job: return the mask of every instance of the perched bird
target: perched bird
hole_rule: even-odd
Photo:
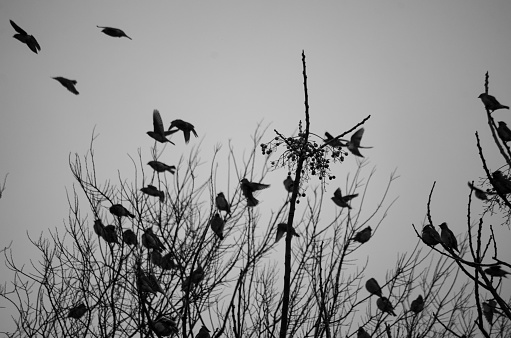
[[[10,21],[11,25],[15,30],[18,33],[12,37],[27,45],[33,52],[37,54],[41,49],[41,48],[34,36],[30,35],[11,20]]]
[[[496,301],[493,299],[491,299],[487,302],[483,302],[482,305],[482,310],[484,315],[486,319],[490,325],[493,325],[493,318],[496,306]]]
[[[423,227],[422,232],[422,237],[421,237],[424,243],[430,246],[434,246],[442,242],[440,235],[436,230],[431,224],[428,224]]]
[[[504,105],[500,104],[494,96],[484,93],[483,93],[478,96],[478,98],[480,98],[484,105],[486,109],[492,112],[499,109],[509,109],[509,107]]]
[[[119,243],[117,233],[114,225],[108,225],[104,227],[103,238],[107,243]]]
[[[67,317],[70,318],[78,319],[82,317],[87,311],[88,310],[86,306],[82,301],[81,303],[77,305],[70,309]]]
[[[492,182],[494,186],[496,191],[501,193],[505,195],[511,193],[511,181],[507,178],[498,170],[494,172],[493,172],[492,176],[493,178],[493,182]]]
[[[456,238],[452,231],[448,228],[447,223],[444,222],[438,226],[441,228],[441,233],[440,233],[443,244],[449,249],[455,250],[455,251],[459,252],[458,247],[457,239]]]
[[[121,37],[125,37],[131,40],[133,40],[123,32],[121,29],[109,27],[99,26],[96,27],[101,28],[103,33],[112,37],[116,37],[120,38]]]
[[[162,191],[158,190],[155,186],[151,185],[147,185],[149,186],[140,189],[140,191],[150,196],[157,197],[159,197],[160,202],[164,202],[165,197],[165,193]]]
[[[216,213],[212,218],[210,222],[210,226],[213,231],[220,239],[221,240],[225,239],[224,238],[223,232],[225,223],[224,219],[218,214],[220,213]]]
[[[170,130],[172,134],[180,130],[182,131],[184,135],[185,143],[189,143],[190,137],[190,132],[194,132],[193,133],[197,138],[198,136],[193,125],[190,123],[179,119],[175,119],[177,120],[172,121],[168,129],[169,132]],[[175,130],[171,131],[173,127],[178,128]]]
[[[371,278],[367,280],[365,286],[368,292],[373,295],[377,295],[378,297],[382,297],[382,292],[381,288],[375,278]]]
[[[240,181],[241,183],[241,189],[243,194],[247,200],[247,206],[251,207],[256,206],[259,202],[253,195],[254,192],[260,190],[270,187],[270,185],[259,183],[254,182],[250,182],[245,178],[244,178]]]
[[[204,270],[200,264],[198,264],[198,266],[191,274],[191,281],[193,284],[197,284],[201,282],[204,278],[205,277],[205,273]]]
[[[176,264],[174,261],[174,256],[172,253],[168,253],[161,258],[161,263],[160,267],[165,270],[169,270],[174,269],[178,266]]]
[[[485,273],[493,277],[503,277],[507,278],[506,275],[510,273],[502,269],[500,265],[494,265],[484,270]]]
[[[144,273],[144,272],[140,270],[137,276],[137,280],[139,287],[142,292],[146,292],[155,293],[159,292],[163,294],[165,292],[164,291],[161,287],[156,277],[151,273]]]
[[[413,300],[410,306],[410,310],[415,313],[417,314],[424,310],[424,300],[421,294],[415,300]]]
[[[99,237],[103,237],[104,235],[104,226],[101,220],[99,219],[98,219],[94,221],[94,225],[93,227],[95,232],[98,236]]]
[[[364,229],[360,231],[355,235],[353,239],[358,242],[364,244],[362,243],[366,243],[370,239],[372,234],[372,230],[370,226],[369,226]]]
[[[156,250],[152,250],[150,253],[150,257],[151,263],[159,267],[161,267],[162,263],[162,256],[160,252]]]
[[[202,326],[198,333],[195,337],[196,338],[210,338],[210,332],[206,326]]]
[[[478,199],[483,200],[487,200],[488,198],[486,192],[476,187],[470,182],[468,182],[468,186],[474,191],[474,194]]]
[[[294,182],[290,175],[288,175],[286,179],[283,182],[285,188],[288,193],[292,193],[293,191],[294,186]]]
[[[136,217],[125,208],[125,207],[120,204],[113,204],[109,209],[110,213],[118,217],[123,217],[130,216],[128,217],[133,218]]]
[[[497,128],[497,133],[499,137],[500,137],[502,141],[507,142],[511,141],[511,131],[505,122],[501,121],[498,122],[499,126]]]
[[[175,143],[166,138],[166,136],[172,134],[172,132],[166,131],[164,129],[163,122],[160,114],[158,110],[154,109],[153,112],[153,131],[148,131],[147,134],[152,138],[161,143],[165,143],[168,142],[175,145]]]
[[[288,224],[286,223],[279,223],[277,226],[277,230],[275,243],[277,243],[284,235],[287,232],[288,228]],[[291,227],[291,234],[296,237],[300,237],[293,227]]]
[[[390,315],[395,316],[396,316],[395,312],[392,310],[394,309],[391,303],[388,298],[384,297],[380,297],[377,301],[377,307],[383,312],[389,313]]]
[[[155,250],[160,252],[166,249],[158,237],[153,233],[152,228],[146,228],[142,237],[142,245],[147,248]]]
[[[219,192],[221,193],[218,193],[215,199],[215,203],[217,208],[222,211],[226,211],[227,214],[231,214],[230,206],[223,193],[224,192]]]
[[[76,80],[72,80],[62,77],[58,76],[60,77],[53,77],[53,79],[57,80],[59,83],[71,92],[76,95],[80,94],[79,93],[76,89],[75,86],[77,83],[77,81]]]
[[[156,333],[162,336],[169,336],[173,334],[178,334],[179,332],[176,321],[173,319],[169,317],[165,316],[160,316],[153,322],[154,330]]]
[[[334,197],[331,198],[337,206],[342,207],[346,207],[351,210],[351,206],[348,203],[350,200],[358,196],[358,194],[355,194],[343,196],[340,188],[337,188],[334,193]]]
[[[123,242],[128,245],[134,245],[134,246],[138,245],[138,242],[136,234],[130,229],[128,229],[123,232]]]
[[[154,160],[147,163],[147,164],[151,166],[152,169],[159,173],[166,171],[168,171],[172,174],[174,174],[176,170],[176,168],[174,165],[170,166],[162,162],[156,161]]]
[[[357,332],[357,338],[371,338],[370,334],[365,331],[363,327],[359,327],[358,331]]]

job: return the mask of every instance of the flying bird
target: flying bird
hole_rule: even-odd
[[[288,193],[292,193],[293,192],[294,182],[290,175],[288,175],[286,179],[283,182],[285,188]]]
[[[494,265],[484,270],[485,273],[493,277],[503,277],[508,278],[505,276],[509,274],[510,273],[502,269],[500,265]]]
[[[87,311],[87,309],[86,305],[82,302],[81,303],[77,305],[70,309],[67,317],[70,318],[78,319],[82,317]]]
[[[350,200],[358,196],[358,194],[355,194],[343,196],[340,188],[337,188],[334,193],[334,197],[331,198],[337,206],[342,207],[346,207],[351,210],[351,206],[348,203]]]
[[[101,220],[99,219],[98,219],[94,221],[94,227],[93,225],[94,231],[98,236],[99,237],[103,237],[104,235],[104,226]]]
[[[355,132],[351,137],[349,141],[341,139],[337,137],[335,138],[330,134],[326,131],[325,134],[326,138],[325,143],[327,143],[333,147],[347,147],[352,154],[361,157],[365,157],[360,153],[359,149],[367,149],[373,147],[366,147],[360,146],[361,139],[364,133],[364,128],[361,128]]]
[[[371,338],[371,335],[365,331],[363,327],[359,327],[357,333],[357,338]]]
[[[493,171],[492,178],[493,176],[493,181],[492,183],[496,191],[504,195],[511,193],[511,181],[507,178],[498,170],[494,172]]]
[[[498,122],[499,126],[497,128],[497,133],[503,142],[507,142],[511,141],[511,131],[505,122],[501,121]]]
[[[329,132],[325,132],[325,137],[327,138],[323,141],[332,147],[341,147],[346,145],[338,138],[334,138]]]
[[[176,168],[174,165],[170,166],[162,162],[156,161],[154,160],[147,163],[147,164],[151,166],[152,169],[159,173],[166,171],[168,171],[172,174],[174,174],[176,170]]]
[[[488,199],[487,194],[486,192],[476,187],[470,182],[468,182],[468,186],[474,191],[474,195],[479,199],[482,200],[486,200]]]
[[[102,31],[103,33],[112,37],[116,37],[120,38],[121,37],[125,37],[131,40],[133,40],[128,36],[127,36],[123,30],[116,28],[100,26],[96,26],[99,28],[102,28]]]
[[[103,238],[107,243],[119,243],[117,233],[114,225],[108,225],[104,227]]]
[[[377,307],[383,312],[389,313],[390,315],[395,316],[396,316],[395,312],[393,311],[394,309],[391,303],[388,298],[384,297],[380,297],[377,301]]]
[[[218,214],[220,213],[216,213],[212,218],[210,222],[210,227],[220,240],[223,240],[224,238],[223,232],[225,223],[224,219]]]
[[[164,202],[165,197],[165,193],[162,191],[158,190],[155,186],[151,185],[147,185],[149,186],[140,189],[140,191],[150,196],[157,197],[159,197],[160,202]]]
[[[152,138],[161,143],[165,143],[168,142],[174,145],[176,144],[165,137],[173,133],[172,132],[166,131],[164,129],[163,122],[160,114],[158,110],[154,109],[153,112],[153,131],[148,131],[147,134]]]
[[[158,251],[162,251],[166,249],[158,237],[153,233],[152,228],[146,228],[142,237],[142,244],[144,247]]]
[[[420,313],[424,308],[424,300],[421,294],[414,300],[413,300],[410,306],[410,310],[416,314]]]
[[[422,237],[421,237],[424,243],[430,246],[434,246],[440,243],[442,243],[442,240],[439,233],[436,230],[431,224],[428,224],[423,227],[422,232]]]
[[[217,208],[221,211],[226,211],[227,214],[231,214],[230,206],[223,193],[224,192],[219,192],[221,193],[218,193],[215,199],[215,203]]]
[[[123,242],[128,245],[134,245],[134,246],[138,245],[138,242],[136,234],[130,229],[128,229],[124,231],[123,234],[122,239],[123,237]]]
[[[276,240],[275,243],[277,243],[284,235],[287,232],[288,228],[288,224],[286,223],[279,223],[277,226]],[[291,234],[296,237],[300,237],[293,227],[291,227]]]
[[[372,234],[372,230],[370,226],[369,226],[364,229],[360,231],[355,235],[353,239],[358,242],[364,244],[362,243],[366,243],[370,239]]]
[[[438,226],[441,228],[441,239],[444,245],[449,249],[455,250],[459,253],[457,240],[455,236],[452,231],[448,228],[447,223],[444,222]]]
[[[18,33],[12,37],[27,45],[33,52],[37,54],[41,49],[41,48],[34,36],[30,35],[11,20],[10,21],[11,25],[15,30]]]
[[[172,121],[167,131],[171,131],[171,133],[174,133],[180,130],[182,131],[184,135],[185,143],[189,143],[190,137],[190,132],[194,132],[193,133],[197,138],[198,136],[194,128],[196,128],[190,123],[179,119],[175,119],[177,120]],[[172,131],[171,130],[173,127],[178,128]]]
[[[196,338],[210,338],[210,332],[206,326],[202,326],[198,333],[195,337]]]
[[[76,80],[72,80],[62,77],[58,76],[60,77],[53,77],[53,79],[57,80],[59,83],[71,92],[76,95],[80,94],[79,93],[76,89],[75,86],[77,83],[77,81]]]
[[[483,93],[478,96],[481,100],[488,111],[492,112],[499,109],[509,109],[509,107],[501,104],[498,101],[494,96],[484,93]]]
[[[381,288],[375,278],[371,278],[367,280],[365,286],[368,292],[372,295],[377,295],[378,297],[382,297],[382,292]]]
[[[131,213],[123,206],[120,204],[113,204],[109,209],[110,213],[114,215],[115,216],[120,217],[118,218],[125,216],[123,217],[129,216],[130,218],[134,218],[135,216]]]
[[[241,183],[241,189],[243,194],[247,200],[247,206],[251,207],[256,206],[259,202],[253,195],[254,192],[260,190],[270,187],[270,185],[259,183],[254,182],[250,182],[245,178],[244,178],[240,181]]]

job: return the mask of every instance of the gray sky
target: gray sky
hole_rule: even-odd
[[[65,192],[73,183],[68,164],[69,153],[86,153],[94,126],[98,135],[96,152],[101,180],[116,179],[119,168],[126,178],[132,178],[131,156],[141,147],[144,160],[150,160],[149,148],[154,142],[144,133],[152,128],[152,109],[159,109],[165,124],[178,117],[193,122],[200,137],[185,147],[181,134],[172,138],[178,146],[166,149],[165,162],[172,163],[202,140],[201,157],[206,161],[215,144],[232,141],[240,151],[250,146],[250,137],[258,122],[271,123],[266,139],[271,140],[273,128],[291,134],[304,116],[301,59],[302,48],[306,52],[312,127],[320,136],[327,130],[334,134],[345,131],[370,114],[363,143],[374,147],[363,152],[378,169],[374,189],[379,192],[395,167],[401,177],[393,186],[391,196],[400,196],[366,255],[378,250],[379,258],[391,260],[417,240],[410,224],[422,225],[430,186],[437,180],[433,209],[436,223],[446,221],[456,234],[466,231],[467,180],[476,180],[483,174],[475,145],[474,131],[479,130],[491,169],[503,164],[490,141],[484,108],[477,97],[484,89],[484,73],[490,71],[490,92],[504,104],[511,105],[511,46],[509,42],[511,1],[296,1],[290,2],[180,1],[0,1],[0,105],[3,113],[0,128],[0,178],[9,173],[6,190],[0,202],[1,248],[14,241],[14,254],[21,259],[33,258],[27,248],[26,231],[35,237],[48,228],[62,228],[69,211]],[[42,50],[37,56],[15,38],[9,19],[37,38]],[[354,167],[352,155],[346,165],[336,167],[337,181],[328,187],[329,194],[344,182],[346,172]],[[122,28],[133,40],[105,36],[95,25]],[[78,96],[73,95],[52,78],[58,75],[77,80]],[[266,182],[281,187],[287,169],[270,173]],[[277,208],[262,191],[260,208]],[[511,124],[510,111],[497,111],[495,117]],[[395,241],[398,233],[402,245],[383,246],[384,242]],[[333,207],[323,217],[333,216]]]

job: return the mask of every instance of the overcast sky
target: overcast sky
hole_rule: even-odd
[[[271,139],[274,128],[286,133],[294,132],[304,115],[301,58],[302,49],[306,51],[312,130],[321,136],[327,130],[334,134],[347,130],[370,114],[362,143],[375,147],[362,152],[377,169],[380,190],[394,168],[401,177],[392,187],[391,197],[399,197],[367,255],[377,252],[381,258],[394,260],[398,252],[416,243],[411,224],[422,225],[432,181],[437,181],[433,209],[436,223],[447,222],[455,234],[466,231],[467,180],[476,180],[483,174],[475,145],[474,133],[479,130],[492,170],[504,165],[491,142],[483,105],[477,97],[484,89],[484,72],[490,72],[490,92],[504,104],[511,105],[511,84],[510,1],[199,1],[0,1],[0,157],[0,180],[9,172],[6,189],[0,203],[1,248],[14,241],[14,254],[21,259],[33,258],[27,249],[27,231],[34,237],[49,228],[63,229],[68,213],[66,193],[74,184],[68,164],[69,153],[86,154],[94,126],[98,135],[96,150],[100,179],[116,179],[118,168],[128,179],[133,167],[127,154],[135,155],[141,147],[144,160],[150,160],[149,148],[154,144],[145,132],[152,128],[152,110],[158,108],[166,125],[178,117],[193,123],[200,137],[185,146],[180,134],[173,137],[177,145],[167,150],[165,162],[173,162],[202,141],[201,156],[206,162],[217,142],[226,146],[230,139],[240,151],[249,147],[256,123],[271,124],[266,139]],[[36,55],[14,38],[9,19],[37,38],[42,50]],[[336,167],[337,180],[326,189],[330,193],[343,184],[347,171],[354,168],[352,155],[345,166]],[[112,38],[102,34],[96,25],[122,28],[133,40]],[[53,79],[56,75],[78,80],[76,97]],[[281,188],[287,169],[270,173],[266,182]],[[498,111],[493,115],[511,125],[510,111]],[[270,197],[262,192],[260,208],[272,208]],[[404,246],[382,246],[399,234]],[[333,206],[325,218],[336,212]]]

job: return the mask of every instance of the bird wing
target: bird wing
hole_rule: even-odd
[[[338,199],[342,199],[343,196],[342,195],[341,189],[339,188],[337,188],[334,192],[334,197]]]
[[[362,128],[357,131],[351,136],[350,143],[354,146],[358,148],[360,145],[361,140],[364,133],[364,128]]]
[[[153,124],[154,132],[162,136],[164,136],[165,135],[164,130],[162,119],[160,114],[158,110],[154,109],[156,110],[153,110]]]
[[[37,52],[41,50],[41,48],[34,36],[31,36],[30,39],[30,41],[28,45],[31,50],[35,53],[37,54]]]
[[[15,30],[17,32],[23,35],[28,35],[24,30],[11,20],[10,21],[11,25]]]

